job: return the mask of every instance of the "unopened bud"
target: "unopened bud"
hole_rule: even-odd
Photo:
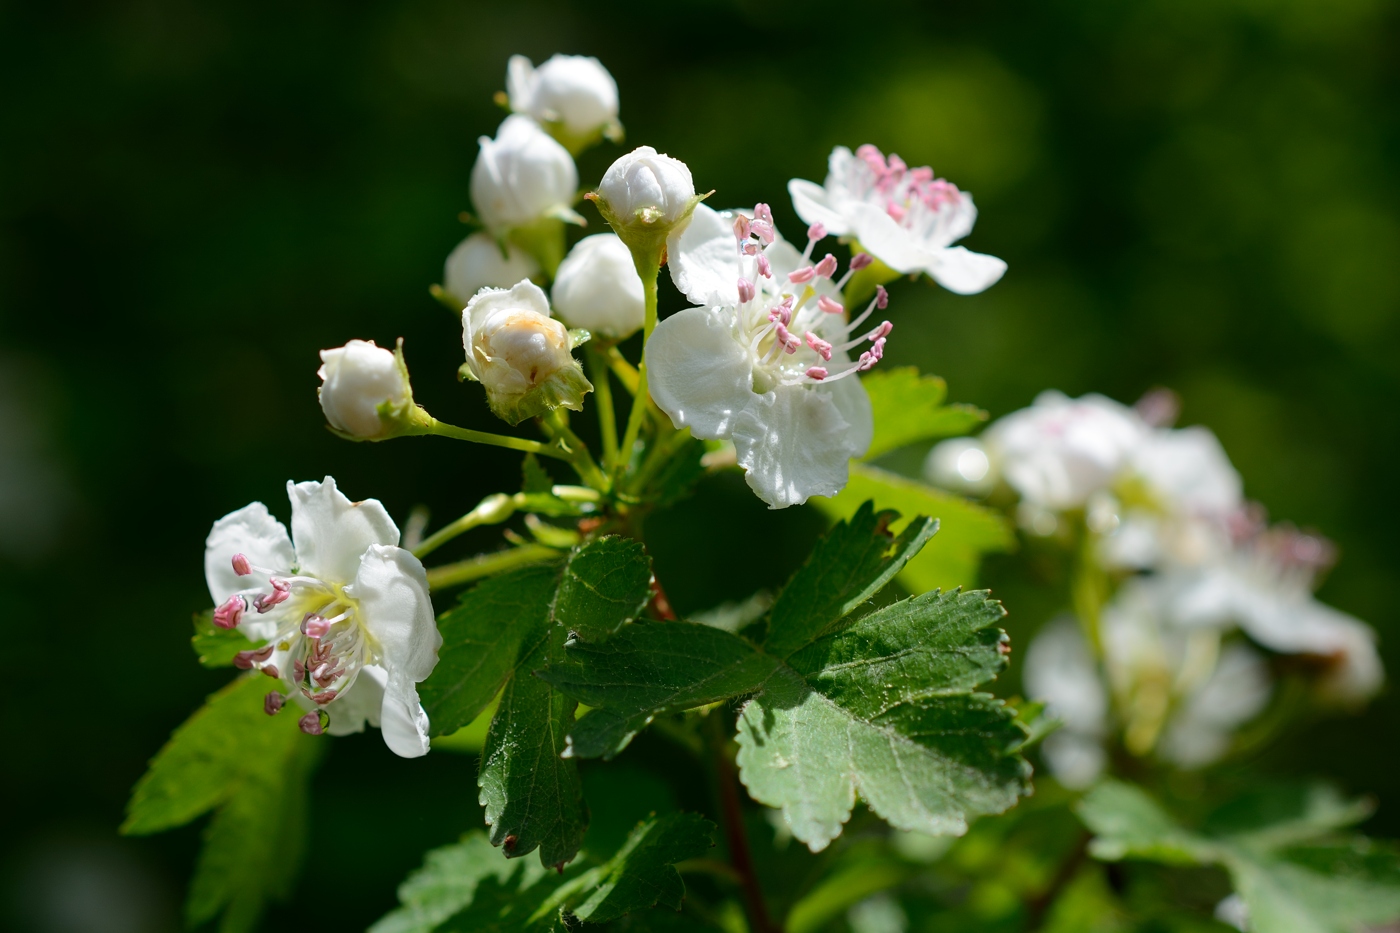
[[[502,245],[487,233],[477,232],[461,241],[445,261],[443,287],[457,302],[456,308],[460,309],[483,287],[508,287],[521,280],[537,276],[541,270],[539,264],[530,254],[510,243]]]
[[[360,439],[380,439],[398,434],[401,420],[406,417],[413,405],[412,394],[407,371],[401,356],[370,341],[352,340],[343,347],[321,351],[322,365],[317,373],[323,383],[318,392],[319,401],[330,426],[343,434]]]
[[[570,153],[529,117],[514,114],[501,123],[495,138],[481,137],[480,151],[471,176],[471,196],[478,215],[490,232],[501,236],[513,228],[525,227],[547,218],[572,214],[571,205],[578,187],[577,171]]]
[[[585,237],[574,246],[558,269],[552,292],[554,310],[570,327],[581,328],[614,340],[624,339],[643,327],[645,315],[644,289],[629,249],[615,234],[606,233]]]
[[[618,121],[619,102],[616,81],[597,58],[556,54],[537,68],[523,55],[512,56],[508,63],[507,88],[509,105],[514,112],[528,115],[537,121],[572,152],[577,153],[603,136],[615,141],[621,139],[621,126]]]

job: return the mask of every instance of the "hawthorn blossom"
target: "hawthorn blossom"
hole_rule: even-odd
[[[352,502],[339,492],[331,476],[320,482],[287,483],[292,509],[291,533],[258,501],[215,521],[206,543],[205,574],[215,606],[214,625],[239,631],[261,646],[238,653],[236,667],[261,671],[286,689],[269,692],[264,709],[274,715],[289,698],[308,712],[299,720],[303,732],[341,735],[362,731],[366,721],[381,729],[386,745],[401,757],[419,757],[428,751],[428,721],[415,687],[432,673],[442,640],[435,623],[425,572],[419,560],[399,545],[399,529],[377,499]]]
[[[925,272],[946,289],[961,294],[977,294],[998,281],[1007,269],[1003,260],[951,245],[971,233],[977,212],[970,195],[943,179],[936,178],[930,167],[909,168],[897,155],[884,156],[874,145],[862,145],[854,154],[845,147],[835,147],[829,158],[829,170],[824,186],[796,178],[788,183],[796,213],[808,224],[822,224],[833,235],[854,237],[863,249],[899,273]]]
[[[533,278],[541,273],[540,265],[529,253],[510,243],[503,246],[485,232],[477,232],[467,237],[454,249],[445,262],[443,284],[444,288],[462,308],[482,287],[506,288],[523,279]]]
[[[552,318],[546,294],[533,283],[525,279],[509,289],[482,288],[462,311],[463,341],[469,376],[484,385],[491,409],[499,417],[513,424],[561,406],[581,411],[584,393],[593,390],[572,353],[571,337],[562,323]]]
[[[602,136],[614,141],[621,140],[622,128],[618,121],[619,99],[616,81],[597,58],[557,54],[536,68],[527,56],[515,55],[509,59],[507,73],[507,100],[512,111],[529,116],[545,127],[572,151],[577,152]]]
[[[377,346],[373,341],[352,340],[343,347],[320,351],[323,364],[316,373],[323,383],[318,390],[318,399],[328,422],[335,430],[359,439],[381,439],[395,434],[395,421],[414,404],[406,367],[394,352]]]
[[[1108,732],[1108,695],[1090,648],[1073,617],[1060,617],[1047,624],[1032,640],[1026,652],[1023,679],[1027,695],[1047,704],[1047,712],[1063,724],[1046,738],[1042,747],[1047,765],[1061,783],[1072,789],[1083,789],[1093,785],[1108,762],[1104,744]]]
[[[636,270],[631,251],[614,233],[589,235],[576,243],[559,267],[551,293],[555,310],[571,327],[582,328],[613,340],[624,339],[643,327],[645,314],[644,286]]]
[[[471,197],[480,219],[490,233],[498,240],[511,230],[529,226],[548,217],[581,222],[571,207],[578,188],[577,169],[569,152],[527,116],[511,115],[501,124],[494,139],[484,136],[479,139],[480,151],[471,175]]]
[[[768,206],[759,203],[751,214],[697,207],[688,227],[669,241],[669,265],[675,285],[696,305],[659,323],[646,347],[649,387],[654,400],[679,428],[688,427],[697,438],[732,440],[750,488],[773,509],[804,503],[811,495],[833,496],[848,483],[850,459],[864,454],[873,438],[871,401],[855,376],[879,362],[892,325],[887,321],[871,326],[866,322],[888,302],[884,289],[852,320],[838,297],[851,272],[833,282],[839,264],[833,255],[813,260],[813,248],[827,233],[817,224],[810,229],[804,253],[777,236]],[[862,254],[851,265],[861,267],[870,261]],[[854,361],[847,354],[869,343]]]

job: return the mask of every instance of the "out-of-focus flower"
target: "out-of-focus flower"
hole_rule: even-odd
[[[994,488],[999,478],[982,443],[974,438],[951,438],[935,445],[930,451],[924,462],[923,471],[925,478],[934,485],[974,496],[984,496]]]
[[[514,55],[509,59],[507,74],[507,96],[510,109],[519,114],[525,114],[536,120],[572,152],[577,153],[603,136],[615,142],[622,138],[622,128],[618,120],[619,103],[617,83],[597,58],[556,54],[536,68],[526,56]]]
[[[593,389],[571,353],[571,337],[562,323],[552,318],[548,299],[539,287],[525,279],[509,289],[486,288],[476,293],[462,313],[463,341],[469,376],[484,385],[492,412],[512,424],[560,407],[581,410],[584,394]]]
[[[1049,735],[1043,743],[1043,753],[1052,772],[1061,783],[1072,789],[1083,789],[1093,784],[1106,766],[1107,758],[1104,747],[1108,726],[1108,696],[1088,645],[1073,618],[1060,617],[1047,624],[1032,640],[1026,653],[1023,679],[1027,695],[1047,703],[1047,712],[1062,721],[1062,727]]]
[[[984,291],[1003,276],[1007,264],[992,256],[972,252],[953,244],[970,233],[977,215],[971,196],[945,180],[936,178],[929,167],[910,168],[893,153],[887,159],[875,146],[865,144],[854,153],[841,146],[831,152],[828,174],[824,186],[798,178],[788,182],[796,213],[809,224],[821,223],[833,235],[854,237],[872,255],[899,273],[925,272],[944,287],[961,295]]]
[[[838,296],[849,273],[836,283],[837,259],[829,255],[814,263],[811,251],[825,231],[811,229],[805,253],[777,237],[767,205],[759,204],[752,215],[697,207],[690,226],[673,244],[669,261],[674,282],[697,306],[660,322],[646,347],[651,395],[678,427],[687,427],[700,439],[731,439],[751,489],[774,509],[802,503],[812,495],[834,496],[849,480],[849,460],[866,452],[874,434],[870,400],[855,375],[880,360],[891,325],[886,321],[867,330],[867,319],[887,302],[883,288],[865,311],[849,322]],[[868,341],[871,345],[852,362],[847,354]]]
[[[397,429],[412,412],[413,396],[406,367],[400,355],[378,346],[372,341],[352,340],[343,347],[320,351],[322,364],[317,373],[323,384],[318,390],[319,401],[328,422],[335,430],[358,439],[373,440],[394,436],[401,432]]]
[[[463,307],[482,287],[507,288],[523,279],[532,279],[541,272],[540,265],[530,254],[510,243],[502,245],[486,233],[478,232],[467,237],[449,254],[444,267],[444,288],[456,301],[459,307]]]
[[[576,222],[581,220],[571,207],[578,188],[577,170],[569,152],[529,117],[517,114],[507,117],[493,138],[481,136],[479,154],[471,175],[471,194],[478,216],[491,234],[499,240],[512,230],[531,226],[542,220],[551,218]]]
[[[615,234],[597,234],[582,239],[573,248],[559,267],[552,290],[553,307],[567,324],[616,340],[624,339],[643,327],[645,312],[644,287],[627,246]]]
[[[1096,393],[1074,400],[1052,389],[1038,395],[1033,405],[1000,418],[981,436],[992,466],[1024,500],[1043,509],[1060,510],[1084,507],[1093,493],[1108,487],[1128,463],[1148,429],[1133,410]]]
[[[216,607],[214,624],[238,630],[264,647],[241,652],[234,663],[242,669],[255,669],[286,684],[292,700],[308,711],[301,721],[303,731],[339,735],[362,731],[366,721],[380,728],[388,748],[406,758],[428,753],[428,721],[415,689],[435,668],[440,642],[422,563],[399,544],[399,530],[378,500],[349,501],[328,476],[321,482],[287,483],[292,509],[292,534],[257,501],[218,520],[206,539],[205,578]],[[266,711],[276,714],[287,697],[278,692],[269,694]]]
[[[1267,663],[1258,652],[1243,644],[1233,643],[1224,647],[1211,674],[1202,684],[1183,699],[1163,734],[1159,748],[1159,756],[1183,768],[1201,768],[1217,761],[1229,751],[1236,730],[1256,717],[1267,705],[1272,692],[1272,684]]]

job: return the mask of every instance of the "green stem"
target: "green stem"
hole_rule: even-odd
[[[657,324],[657,283],[660,268],[659,257],[642,257],[634,252],[634,262],[644,285],[645,308],[643,354],[638,369],[638,376],[634,402],[629,417],[626,432],[619,451],[620,463],[629,463],[645,417],[648,404],[646,346]]]
[[[439,590],[469,582],[522,566],[549,560],[559,556],[560,551],[537,544],[527,544],[509,550],[481,555],[461,561],[428,569],[427,578],[431,590]]]
[[[618,443],[616,413],[611,388],[611,378],[606,358],[595,348],[590,347],[587,351],[587,358],[594,388],[603,448],[604,464],[610,469],[615,467],[618,454]]]
[[[674,432],[664,440],[653,445],[646,458],[629,487],[632,493],[639,494],[660,468],[664,465],[666,460],[692,438],[687,428]]]
[[[619,381],[630,394],[635,395],[637,390],[638,378],[638,371],[622,354],[616,346],[608,347],[606,352],[608,364]]]
[[[501,494],[496,494],[486,498],[472,510],[425,539],[416,547],[412,549],[413,554],[420,559],[454,538],[472,528],[485,524],[495,524],[504,521],[514,513],[516,506],[514,497]]]
[[[530,440],[461,428],[438,420],[419,409],[420,417],[413,430],[405,433],[425,435],[435,435],[522,451],[568,461],[573,459],[571,455],[553,446]]]
[[[556,409],[541,419],[541,424],[557,441],[561,441],[568,452],[568,460],[583,481],[591,487],[601,492],[607,492],[611,484],[591,456],[586,445],[568,426],[568,416],[560,409]]]

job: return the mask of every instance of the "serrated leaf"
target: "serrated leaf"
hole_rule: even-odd
[[[843,519],[854,515],[870,499],[878,509],[893,509],[905,515],[931,515],[938,519],[938,536],[904,566],[898,577],[899,583],[912,592],[975,585],[983,555],[1009,551],[1015,547],[1015,534],[1002,515],[966,499],[866,464],[852,463],[848,486],[834,498],[812,498],[812,503],[832,519]],[[899,531],[904,525],[896,521],[890,525],[892,531]]]
[[[563,571],[552,608],[553,620],[585,641],[601,641],[641,613],[650,599],[652,578],[651,563],[640,540],[616,536],[607,536],[586,543],[571,553]]]
[[[568,730],[572,726],[577,703],[530,673],[545,666],[547,658],[561,647],[566,634],[559,626],[549,625],[549,635],[523,663],[521,672],[507,681],[484,745],[478,784],[492,843],[501,846],[507,857],[523,856],[538,848],[542,864],[552,866],[572,861],[582,843],[588,820],[575,761],[562,758]]]
[[[471,723],[487,707],[519,667],[548,638],[549,614],[559,573],[556,563],[521,568],[486,580],[464,594],[457,606],[439,616],[438,626],[444,640],[432,675],[417,688],[434,736],[448,735]]]
[[[1288,791],[1253,797],[1208,823],[1216,833],[1192,832],[1182,827],[1141,789],[1114,780],[1096,786],[1079,804],[1078,814],[1096,835],[1090,852],[1102,859],[1136,858],[1173,864],[1218,865],[1226,869],[1248,910],[1250,929],[1258,933],[1349,933],[1364,926],[1384,924],[1400,917],[1400,852],[1358,836],[1338,834],[1335,829],[1353,822],[1364,807],[1347,803],[1325,788],[1303,793]]]
[[[860,505],[848,521],[840,521],[822,540],[779,595],[770,614],[764,650],[775,657],[784,657],[805,645],[881,590],[938,531],[938,522],[924,517],[915,517],[897,538],[887,530],[898,517],[898,513],[887,511],[876,512],[870,501]]]
[[[840,833],[859,793],[875,812],[897,828],[935,834],[963,834],[971,816],[1005,811],[1029,790],[1029,766],[1015,753],[1027,735],[1010,708],[993,696],[968,692],[1003,669],[1005,637],[996,626],[1004,611],[982,593],[931,593],[892,605],[822,639],[794,656],[740,712],[738,762],[741,779],[758,802],[781,809],[794,836],[818,852]]]
[[[201,666],[212,669],[224,668],[233,666],[235,656],[241,651],[253,649],[257,646],[242,633],[235,629],[223,629],[212,624],[213,609],[193,616],[195,633],[191,639],[191,645]]]
[[[648,481],[645,493],[654,509],[664,508],[690,495],[699,481],[705,476],[707,472],[702,460],[708,450],[707,443],[691,437],[679,449],[670,454],[656,475]]]
[[[915,367],[901,367],[886,370],[882,368],[863,376],[861,380],[871,400],[875,429],[871,446],[863,459],[870,460],[888,452],[920,441],[966,434],[987,419],[987,413],[973,406],[946,404],[946,381],[936,376],[921,376]]]
[[[729,632],[693,623],[638,620],[602,644],[568,643],[561,659],[549,665],[539,676],[569,695],[594,708],[575,724],[569,738],[571,755],[579,758],[612,757],[658,714],[698,707],[757,689],[777,667],[779,662]]]
[[[680,813],[646,819],[633,829],[617,851],[589,858],[557,874],[532,863],[508,862],[498,856],[480,831],[465,835],[459,843],[427,853],[423,867],[412,874],[399,889],[400,906],[375,924],[369,933],[428,933],[432,931],[541,931],[559,927],[562,912],[582,921],[601,923],[660,904],[675,910],[681,907],[685,887],[673,864],[705,854],[713,845],[714,825],[696,815]]]
[[[553,480],[548,472],[544,468],[534,453],[527,453],[522,462],[522,492],[528,493],[550,493],[554,484]]]
[[[263,711],[263,698],[272,682],[256,675],[240,677],[221,690],[177,730],[134,789],[122,833],[140,836],[182,825],[211,810],[218,810],[206,830],[185,912],[192,926],[224,912],[221,929],[235,933],[255,927],[267,899],[287,896],[304,847],[307,783],[325,743],[302,735],[291,712],[269,718]]]

